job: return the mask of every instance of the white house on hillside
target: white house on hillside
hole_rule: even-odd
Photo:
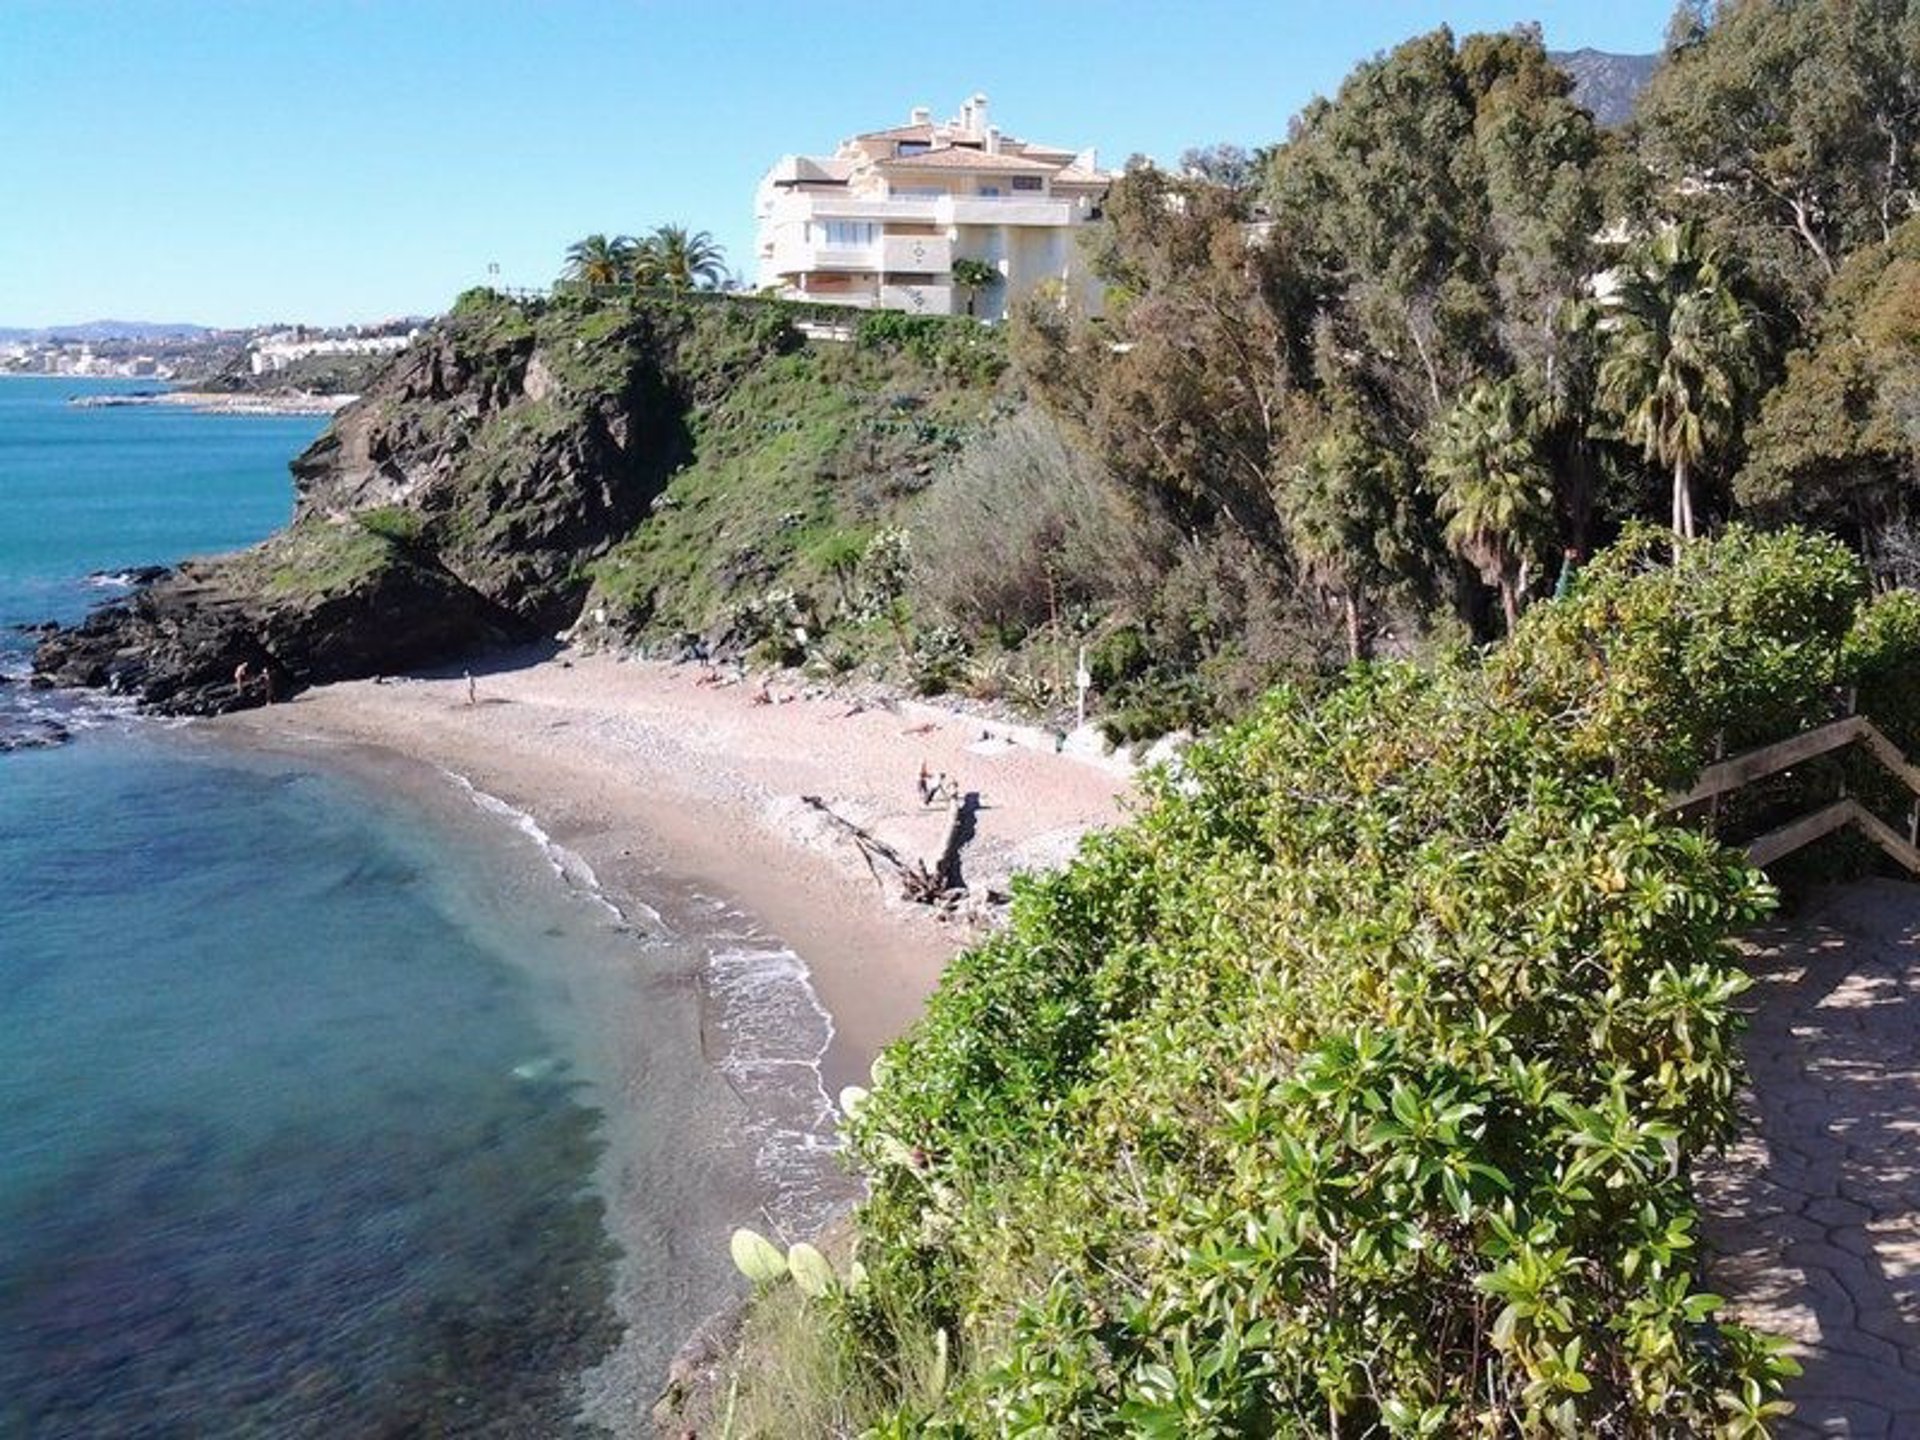
[[[1077,242],[1078,229],[1096,218],[1111,177],[1098,169],[1094,150],[1073,151],[1016,140],[989,123],[987,97],[976,93],[950,122],[933,124],[928,108],[915,108],[906,125],[855,135],[830,156],[785,156],[765,175],[756,194],[759,285],[786,298],[932,314],[967,314],[997,319],[1041,285],[1053,281],[1094,309],[1100,294],[1087,275]],[[984,261],[999,279],[976,288],[955,282],[954,261]]]

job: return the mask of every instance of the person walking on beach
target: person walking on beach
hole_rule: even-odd
[[[465,671],[465,676],[468,706],[477,705],[477,685],[471,671]]]

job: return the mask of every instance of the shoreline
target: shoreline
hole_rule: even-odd
[[[290,390],[263,392],[229,392],[181,390],[164,390],[149,392],[114,392],[72,397],[66,403],[78,409],[175,408],[202,415],[282,417],[331,417],[359,397],[351,394],[323,394]],[[81,379],[92,377],[51,377]]]
[[[975,890],[1004,887],[1010,871],[1062,864],[1086,830],[1117,823],[1129,781],[1099,766],[986,738],[977,719],[916,704],[893,706],[772,686],[781,703],[754,703],[754,684],[702,685],[700,667],[569,652],[543,659],[506,655],[475,675],[472,704],[463,671],[347,682],[306,691],[289,702],[200,722],[212,733],[234,732],[282,746],[329,742],[368,746],[426,764],[530,817],[554,845],[579,858],[612,904],[629,913],[651,909],[664,889],[731,906],[798,957],[833,1029],[820,1069],[826,1093],[866,1080],[872,1058],[915,1020],[948,961],[983,933],[965,920],[946,921],[881,889],[852,844],[801,798],[810,795],[908,856],[933,860],[947,827],[946,810],[920,804],[913,787],[921,763],[980,795],[977,833],[964,852],[965,874]]]
[[[970,883],[1004,887],[1006,870],[1060,864],[1089,827],[1117,822],[1131,780],[1109,768],[985,736],[979,719],[910,702],[875,704],[819,693],[756,704],[756,684],[702,685],[700,667],[568,653],[548,658],[502,657],[469,683],[465,671],[319,686],[280,704],[193,723],[201,737],[377,772],[398,765],[392,784],[433,789],[535,847],[561,887],[612,912],[616,929],[675,937],[697,998],[700,1070],[731,1093],[738,1117],[734,1141],[753,1176],[734,1213],[706,1216],[715,1233],[651,1279],[618,1261],[615,1304],[627,1328],[622,1341],[580,1379],[582,1415],[641,1434],[668,1366],[636,1324],[663,1283],[697,1301],[663,1352],[669,1356],[725,1299],[723,1234],[746,1223],[790,1241],[809,1237],[854,1194],[831,1143],[840,1088],[868,1082],[872,1058],[913,1023],[949,960],[984,932],[967,921],[939,922],[928,908],[884,896],[850,842],[800,798],[810,794],[910,857],[933,857],[946,834],[947,807],[921,805],[913,782],[923,762],[980,794],[977,834],[963,853]],[[614,1041],[615,1068],[639,1066],[608,1092],[613,1141],[599,1171],[610,1236],[619,1244],[657,1229],[645,1165],[621,1139],[656,1092],[646,1057]],[[639,966],[596,1020],[612,1036],[637,1027],[653,980]]]

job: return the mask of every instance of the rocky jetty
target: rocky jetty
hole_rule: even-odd
[[[685,402],[674,382],[672,317],[527,306],[476,293],[396,359],[293,465],[297,499],[293,524],[255,549],[146,574],[135,592],[42,639],[34,663],[38,684],[107,688],[166,713],[206,715],[253,704],[314,684],[451,660],[491,645],[527,641],[570,624],[586,591],[585,565],[633,529],[686,453]]]

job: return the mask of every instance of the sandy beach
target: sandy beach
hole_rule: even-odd
[[[980,796],[976,832],[962,854],[963,875],[973,892],[1004,887],[1011,872],[1060,864],[1087,830],[1120,820],[1130,781],[1109,768],[1007,740],[1006,728],[920,704],[861,701],[775,682],[765,704],[758,681],[716,684],[698,667],[570,653],[475,671],[471,693],[463,672],[336,684],[212,723],[278,744],[343,743],[376,746],[450,772],[532,816],[555,841],[584,858],[615,903],[647,902],[648,888],[664,874],[735,903],[804,958],[836,1032],[823,1068],[830,1089],[862,1079],[873,1055],[915,1019],[947,960],[980,934],[976,926],[901,901],[891,876],[876,881],[854,842],[802,797],[812,797],[909,857],[933,863],[949,827],[947,807],[922,804],[916,784],[922,765]]]

